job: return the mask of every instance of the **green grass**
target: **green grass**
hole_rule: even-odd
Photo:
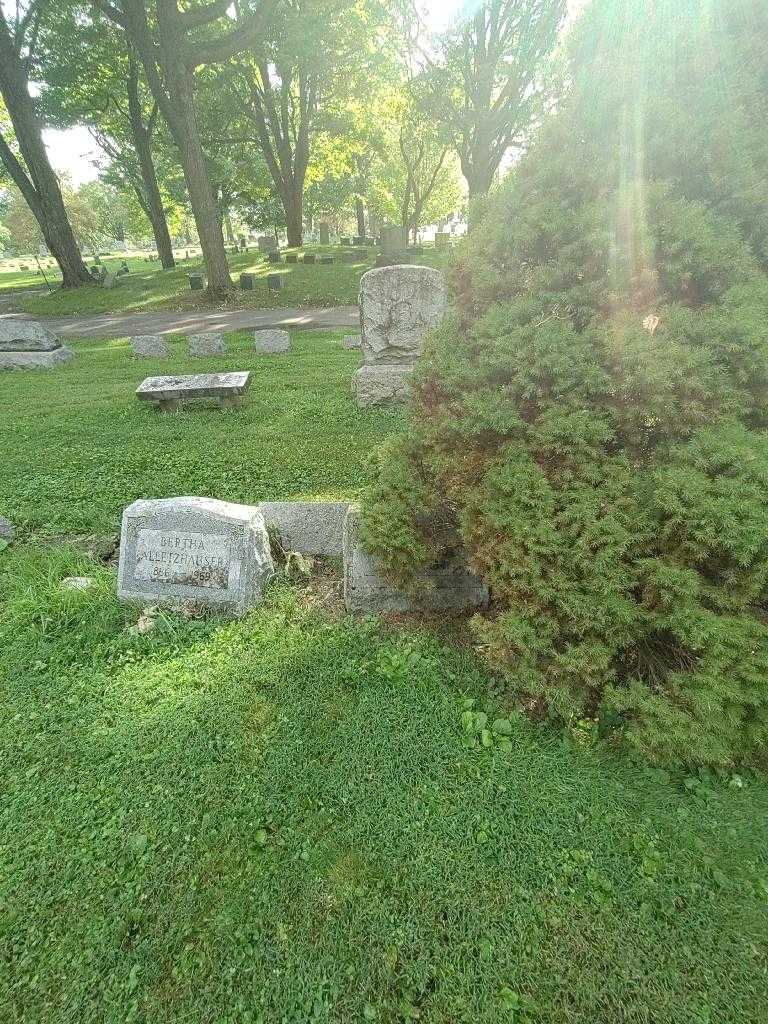
[[[617,1024],[759,1024],[766,1019],[768,892],[765,834],[768,792],[751,778],[738,790],[714,779],[688,790],[679,780],[564,743],[514,720],[510,749],[469,747],[461,724],[465,697],[494,714],[497,708],[472,660],[422,633],[392,633],[368,621],[336,620],[305,609],[294,591],[275,585],[265,606],[241,622],[162,620],[156,632],[140,638],[125,630],[134,616],[115,602],[113,573],[61,548],[30,546],[5,552],[0,618],[0,761],[4,790],[0,822],[0,963],[0,1020],[38,1024],[217,1022],[428,1022],[432,1024]],[[95,574],[99,589],[85,594],[61,590],[62,576]]]
[[[115,288],[107,289],[97,285],[66,291],[56,290],[13,300],[13,289],[45,288],[42,278],[16,271],[0,272],[0,298],[17,310],[40,316],[127,311],[183,310],[210,307],[204,293],[190,291],[188,275],[202,267],[199,254],[193,253],[189,261],[182,259],[175,271],[163,271],[145,259],[128,258],[131,274],[123,277]],[[330,306],[356,304],[360,277],[374,265],[375,251],[369,248],[368,255],[355,264],[307,265],[302,264],[273,266],[266,261],[266,257],[256,251],[230,256],[230,269],[236,286],[241,272],[250,272],[258,275],[257,287],[252,291],[234,290],[227,299],[227,308],[274,308],[290,306]],[[428,265],[443,266],[447,258],[445,253],[427,249],[418,260]],[[284,276],[284,288],[278,292],[269,292],[266,282],[267,275],[277,271]],[[342,248],[311,246],[306,251],[333,254],[338,261]],[[103,260],[113,272],[122,264],[123,256]]]
[[[76,358],[53,373],[4,373],[0,394],[0,510],[27,534],[54,535],[116,531],[123,507],[138,497],[193,493],[244,503],[311,496],[354,497],[365,480],[365,465],[371,451],[400,421],[399,412],[360,412],[352,402],[350,384],[360,354],[340,348],[340,333],[315,332],[294,334],[291,356],[266,356],[255,353],[249,333],[228,335],[229,356],[190,360],[182,338],[171,339],[172,358],[165,360],[132,360],[127,340],[74,342]],[[187,407],[170,416],[136,400],[134,390],[145,377],[158,374],[251,369],[252,385],[242,409],[221,412],[216,408]]]
[[[0,1020],[14,1024],[356,1024],[762,1024],[768,1017],[768,785],[754,777],[678,776],[631,764],[576,737],[564,739],[511,715],[509,742],[478,735],[476,713],[509,716],[505,695],[445,626],[384,624],[340,615],[328,574],[306,589],[276,581],[262,606],[239,622],[162,615],[149,635],[130,630],[139,613],[116,602],[114,571],[52,536],[114,531],[123,506],[138,496],[199,493],[234,500],[357,493],[365,480],[367,452],[401,422],[398,413],[356,411],[348,395],[356,354],[338,348],[338,334],[297,334],[289,357],[257,357],[237,335],[232,356],[216,360],[131,361],[125,342],[79,343],[75,361],[53,373],[5,373],[0,390],[0,512],[21,524],[20,539],[0,554]],[[144,374],[214,367],[253,368],[251,397],[240,411],[189,410],[165,417],[139,405],[131,392]],[[63,589],[63,577],[89,574],[98,585],[86,593]]]

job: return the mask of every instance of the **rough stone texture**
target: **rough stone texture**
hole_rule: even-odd
[[[268,529],[275,530],[284,552],[296,551],[304,554],[330,556],[343,554],[343,537],[344,523],[349,507],[348,503],[334,502],[264,502],[258,506],[263,515]]]
[[[363,361],[368,364],[414,363],[421,354],[425,332],[440,324],[445,313],[447,298],[444,274],[424,266],[392,266],[369,271],[362,276],[359,297],[362,334]]]
[[[359,335],[347,335],[342,340],[342,347],[346,349],[360,349],[362,344],[361,336]]]
[[[407,232],[403,227],[397,226],[382,227],[381,238],[381,246],[384,253],[395,252],[406,249],[408,242]]]
[[[206,332],[188,336],[188,352],[190,356],[197,357],[221,355],[225,355],[227,351],[224,334],[216,332]]]
[[[406,401],[410,394],[410,382],[414,367],[407,364],[379,364],[377,365],[364,365],[357,370],[353,377],[352,386],[353,394],[359,406],[364,407],[393,403],[401,403]]]
[[[73,357],[74,353],[71,349],[61,346],[49,351],[34,351],[28,352],[16,351],[0,352],[0,370],[25,369],[49,369],[54,368],[65,363]]]
[[[250,384],[250,371],[240,372],[152,377],[144,380],[135,393],[139,399],[160,404],[161,408],[169,409],[174,408],[177,402],[192,399],[218,399],[222,402],[238,402]]]
[[[142,358],[165,358],[171,355],[170,350],[164,337],[160,335],[134,336],[130,340],[133,355]]]
[[[261,602],[265,585],[275,573],[264,517],[258,508],[197,497],[178,497],[158,500],[140,500],[128,507],[123,514],[118,582],[118,599],[132,603],[205,607],[239,616]]]
[[[8,541],[12,540],[15,535],[15,529],[12,523],[8,520],[1,516],[0,517],[0,539]]]
[[[272,354],[285,353],[291,351],[291,342],[289,333],[287,331],[278,329],[267,329],[265,330],[257,330],[254,334],[254,346],[256,351],[263,354]]]
[[[52,351],[60,347],[60,340],[44,326],[34,321],[10,319],[0,321],[0,352],[43,352]]]
[[[239,279],[241,290],[254,290],[256,285],[256,275],[251,273],[242,273]]]
[[[347,515],[344,528],[344,597],[347,610],[371,613],[406,612],[462,612],[481,607],[488,603],[488,591],[479,579],[470,572],[460,558],[422,575],[418,582],[424,586],[417,596],[400,591],[385,580],[374,558],[364,551],[359,540],[359,510],[353,505]]]
[[[267,286],[270,291],[278,291],[283,289],[283,277],[279,274],[269,274],[267,277]]]

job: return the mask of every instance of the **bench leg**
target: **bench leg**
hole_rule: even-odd
[[[222,409],[228,409],[239,408],[242,404],[242,400],[241,396],[231,396],[227,397],[221,397],[219,400],[219,407]]]
[[[174,412],[178,410],[179,406],[179,401],[174,399],[167,399],[165,400],[161,400],[158,404],[161,412]]]

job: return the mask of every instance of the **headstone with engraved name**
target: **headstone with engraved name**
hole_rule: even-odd
[[[121,601],[140,604],[204,607],[227,614],[241,615],[262,601],[265,586],[275,573],[264,516],[258,508],[199,497],[176,497],[166,499],[137,501],[123,511],[117,595]]]

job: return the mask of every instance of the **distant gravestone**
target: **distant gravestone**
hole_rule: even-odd
[[[58,337],[42,325],[34,321],[11,319],[0,320],[0,369],[46,369],[53,368],[66,362],[74,356],[72,350],[62,346]]]
[[[405,228],[397,226],[390,226],[382,229],[381,238],[381,247],[384,253],[389,253],[401,251],[407,249],[408,239],[408,234]]]
[[[205,289],[205,279],[203,274],[189,274],[190,289],[193,291],[201,291]]]
[[[420,574],[418,596],[399,590],[387,581],[376,561],[362,546],[359,535],[360,523],[359,510],[352,506],[347,515],[344,528],[344,597],[347,610],[369,613],[463,612],[486,606],[489,599],[488,590],[480,580],[469,571],[462,556],[458,554],[438,567]]]
[[[254,337],[254,347],[256,351],[262,354],[279,354],[289,352],[291,348],[291,342],[289,333],[287,331],[278,329],[255,330]]]
[[[267,277],[267,286],[269,291],[274,291],[274,292],[282,290],[283,286],[283,277],[279,274],[269,274]]]
[[[226,346],[224,334],[216,332],[207,332],[190,335],[188,337],[188,354],[193,357],[198,357],[222,355],[226,354]]]
[[[268,253],[278,249],[277,239],[273,236],[260,236],[257,241],[259,251]]]
[[[265,586],[275,573],[264,516],[257,508],[198,497],[179,497],[166,499],[137,501],[125,510],[122,522],[118,590],[120,600],[131,603],[202,607],[228,614],[241,615],[262,601]]]
[[[372,270],[362,276],[360,290],[361,344],[364,364],[353,377],[353,392],[360,407],[405,401],[409,393],[412,371],[421,354],[425,334],[441,322],[446,311],[447,295],[444,274],[427,267],[398,265]]]
[[[279,251],[274,251],[267,253],[267,259],[270,264],[277,264],[281,262],[281,255]]]
[[[341,258],[343,263],[348,264],[356,264],[363,258],[361,253],[352,251],[347,251],[342,254]]]
[[[285,258],[286,264],[296,264],[298,261],[298,253],[287,253]]]
[[[435,245],[436,249],[445,249],[449,247],[451,235],[444,232],[437,232],[435,235]]]
[[[352,240],[351,236],[344,236],[346,237],[341,237],[340,242],[341,245],[350,245],[352,244]]]
[[[256,275],[252,273],[242,273],[239,279],[241,290],[254,290],[256,285]]]
[[[303,259],[304,264],[309,265],[315,264],[316,260],[316,254],[312,253],[305,253]]]
[[[334,263],[334,257],[329,254],[327,255],[320,255],[320,264],[325,265],[330,265]]]
[[[129,338],[133,356],[140,358],[167,358],[171,353],[165,339],[159,335],[150,335],[146,336],[137,336]]]
[[[320,244],[326,246],[330,244],[330,231],[328,223],[320,223],[318,227]]]

